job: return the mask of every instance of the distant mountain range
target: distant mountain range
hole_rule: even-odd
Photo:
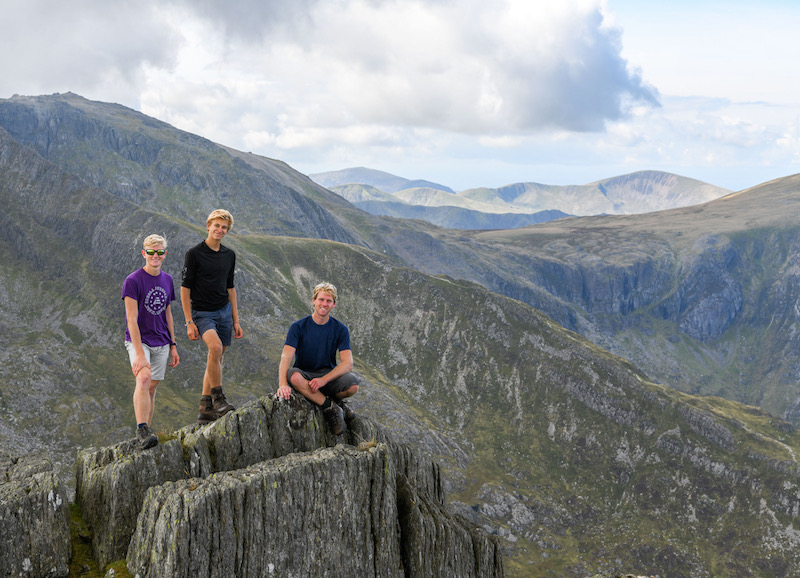
[[[608,214],[637,214],[701,204],[729,194],[730,190],[692,179],[658,171],[642,171],[581,185],[559,186],[534,183],[516,183],[496,189],[476,188],[456,193],[444,185],[416,180],[410,180],[373,169],[351,168],[309,175],[311,179],[335,192],[355,205],[375,215],[422,219],[440,226],[459,229],[503,229],[516,228],[569,216],[582,216]]]
[[[390,194],[410,189],[423,188],[437,190],[451,194],[456,194],[451,188],[440,184],[424,180],[411,180],[378,170],[361,167],[351,168],[309,175],[311,179],[327,188],[341,185],[357,183],[368,185]]]
[[[800,309],[800,176],[787,177],[701,204],[652,213],[566,218],[517,229],[473,231],[441,228],[425,221],[372,216],[282,162],[227,148],[122,106],[58,94],[0,100],[0,198],[5,212],[0,245],[0,446],[9,454],[46,450],[67,476],[74,475],[76,449],[114,444],[133,437],[132,378],[123,343],[124,312],[120,297],[122,279],[141,264],[142,236],[159,231],[170,241],[164,269],[179,280],[183,253],[205,236],[204,217],[218,206],[232,210],[237,222],[225,242],[237,251],[237,288],[244,335],[225,354],[225,388],[235,406],[274,393],[280,352],[289,323],[309,312],[310,288],[322,279],[339,286],[337,317],[349,325],[356,366],[363,386],[351,405],[402,441],[434,457],[440,464],[450,509],[501,537],[508,576],[579,576],[639,574],[669,576],[800,576],[800,434],[794,427],[800,423]],[[181,362],[159,386],[154,429],[172,431],[195,421],[204,365],[204,347],[177,333]],[[291,422],[274,430],[292,436]],[[261,433],[241,429],[256,444]],[[447,540],[436,527],[427,536]],[[506,202],[522,195],[509,189]]]

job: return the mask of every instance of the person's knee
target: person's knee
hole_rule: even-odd
[[[221,342],[217,341],[207,342],[208,347],[208,351],[209,357],[216,359],[220,359],[224,352],[224,347]]]
[[[149,367],[143,367],[136,375],[136,387],[146,391],[149,391],[151,384],[151,371]]]
[[[299,372],[295,372],[290,375],[288,380],[291,386],[296,389],[302,389],[307,386],[308,382]]]
[[[336,393],[336,399],[345,399],[351,397],[357,393],[359,389],[359,387],[356,383],[348,388],[340,391],[341,392]]]

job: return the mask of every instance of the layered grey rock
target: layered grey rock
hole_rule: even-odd
[[[18,458],[0,456],[0,576],[41,577],[65,577],[69,575],[69,564],[71,556],[69,517],[66,494],[48,458],[39,455],[31,455]]]
[[[394,466],[385,445],[363,451],[351,446],[341,446],[287,456],[231,472],[216,473],[203,480],[183,480],[152,488],[147,493],[127,557],[129,571],[140,576],[172,578],[199,578],[217,576],[403,576],[399,538]]]
[[[100,566],[125,557],[131,571],[141,576],[405,576],[502,576],[503,566],[498,542],[468,521],[447,511],[439,465],[388,439],[384,431],[369,420],[356,419],[339,439],[328,431],[320,412],[302,398],[280,401],[269,396],[246,405],[206,427],[191,426],[177,432],[175,438],[143,452],[129,442],[109,448],[83,450],[78,457],[76,498],[93,530],[93,551]]]

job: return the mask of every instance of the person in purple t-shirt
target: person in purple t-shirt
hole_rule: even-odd
[[[347,430],[346,422],[350,421],[356,416],[344,400],[354,395],[359,389],[358,380],[352,372],[353,364],[349,330],[345,324],[330,316],[337,302],[337,288],[333,285],[324,281],[314,288],[312,300],[313,313],[295,322],[290,326],[280,359],[278,379],[279,385],[276,396],[289,400],[293,388],[321,409],[332,432],[337,435]],[[337,363],[337,351],[340,358]],[[290,367],[293,358],[295,363]]]
[[[149,429],[154,411],[154,400],[158,384],[164,378],[167,364],[174,368],[180,361],[175,341],[173,318],[170,303],[176,299],[172,276],[161,270],[166,254],[167,241],[160,235],[150,235],[144,239],[142,254],[145,260],[145,265],[127,277],[123,283],[122,298],[124,300],[127,324],[125,342],[136,383],[133,399],[134,409],[137,422],[137,440],[142,449],[149,449],[158,443],[158,437]]]

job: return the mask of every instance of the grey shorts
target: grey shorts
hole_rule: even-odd
[[[350,388],[351,386],[360,383],[353,373],[349,372],[333,380],[318,390],[329,397],[336,393],[344,391]],[[305,379],[309,380],[326,375],[330,371],[312,372],[302,370],[296,367],[291,367],[287,373],[287,378],[291,386],[291,375],[295,373],[300,373]]]
[[[164,379],[168,362],[170,357],[170,345],[166,345],[157,347],[151,347],[144,343],[142,343],[145,356],[150,365],[151,375],[151,380],[160,381]],[[125,341],[125,345],[128,352],[131,365],[133,365],[136,358],[136,351],[131,341]]]

